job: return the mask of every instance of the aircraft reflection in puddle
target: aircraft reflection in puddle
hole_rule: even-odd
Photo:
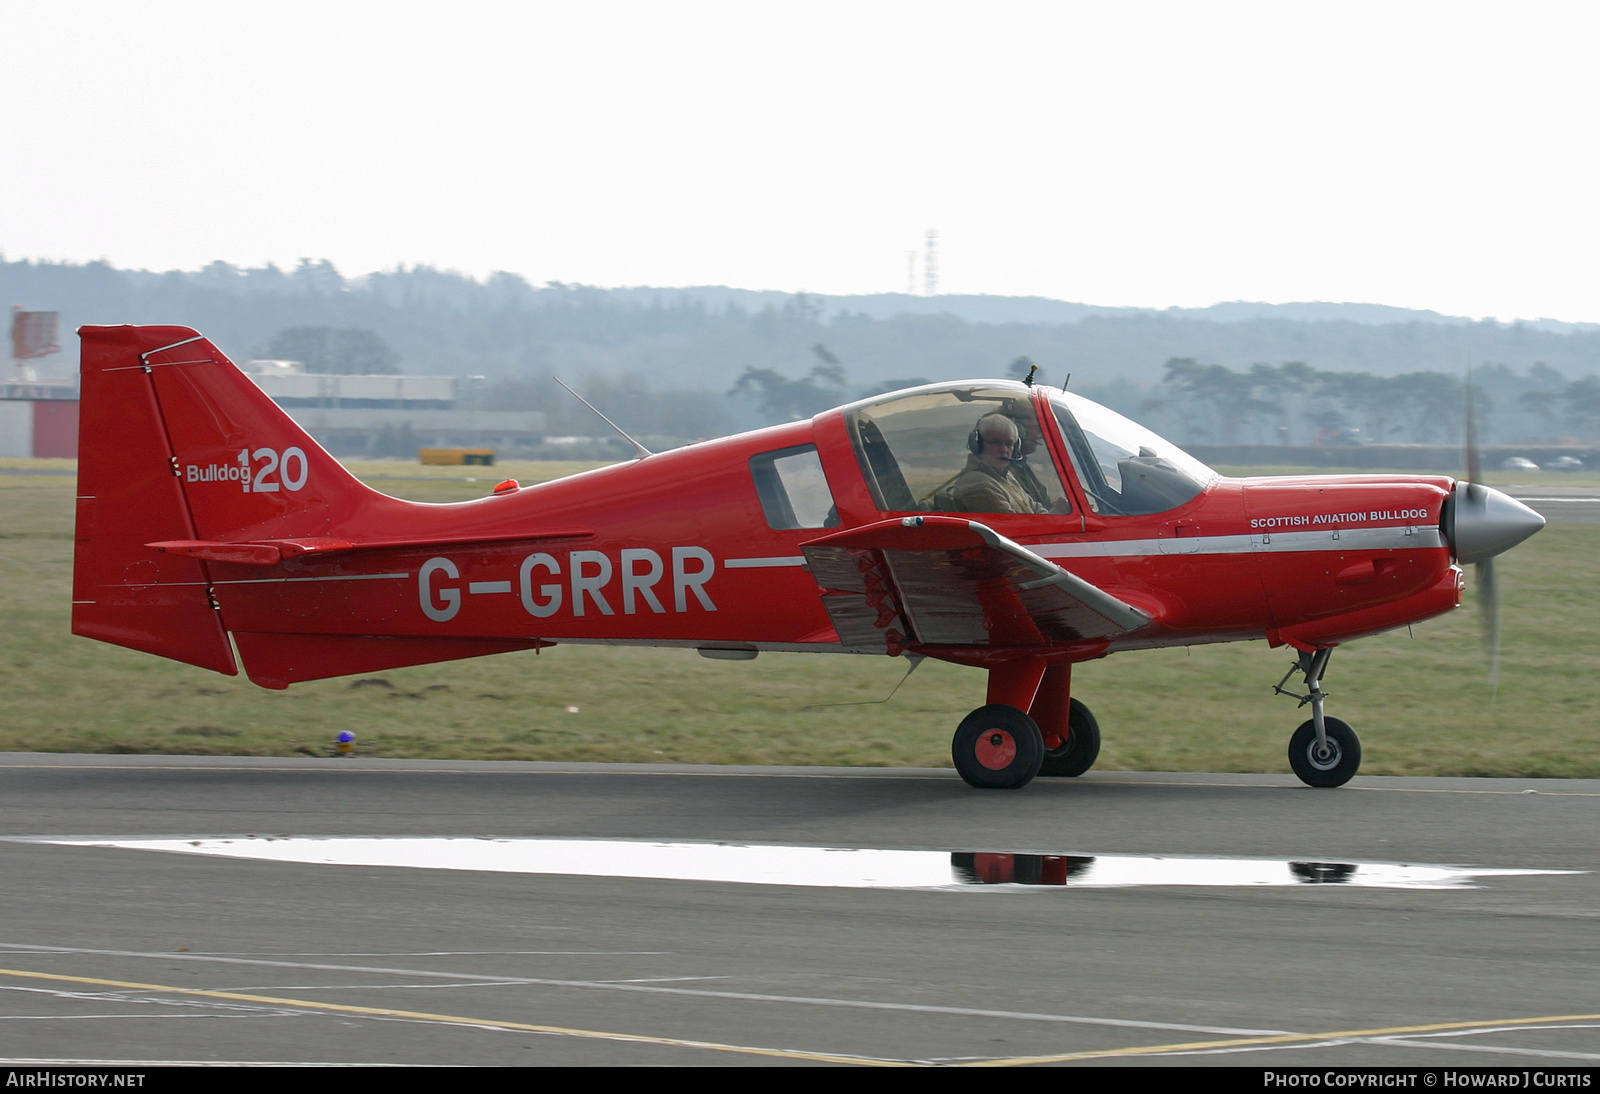
[[[1094,856],[857,849],[761,845],[571,839],[268,837],[223,839],[47,840],[57,844],[159,851],[309,864],[376,866],[843,888],[948,889],[998,884],[1094,888],[1166,885],[1197,886],[1286,886],[1324,884],[1385,888],[1438,889],[1471,887],[1477,877],[1569,873],[1573,871],[1243,859],[1102,855]]]
[[[1473,877],[1503,871],[1479,871],[1444,867],[1239,859],[1198,859],[1128,856],[1070,856],[972,852],[951,853],[951,865],[958,881],[967,884],[1011,884],[1083,887],[1113,887],[1147,885],[1279,886],[1298,884],[1346,884],[1369,887],[1439,888],[1460,887]]]

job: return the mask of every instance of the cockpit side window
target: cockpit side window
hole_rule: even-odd
[[[1050,401],[1091,510],[1104,515],[1148,515],[1172,510],[1198,496],[1217,475],[1211,469],[1151,431],[1102,406],[1069,393],[1051,394]]]
[[[1072,510],[1059,474],[1052,463],[1029,390],[1019,385],[1011,387],[933,387],[847,409],[845,416],[862,472],[880,510],[993,513],[1066,513]]]
[[[816,445],[804,445],[756,455],[750,461],[750,468],[769,527],[780,530],[834,527],[840,525],[840,517],[821,465]]]

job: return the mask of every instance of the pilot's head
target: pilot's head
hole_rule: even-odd
[[[1018,446],[1014,455],[1018,457],[1028,457],[1037,450],[1039,441],[1036,426],[1031,426],[1029,420],[1017,412],[1008,412],[1007,416],[1018,429]]]
[[[984,415],[978,422],[975,431],[976,437],[973,448],[979,459],[997,470],[1004,469],[1017,454],[1019,435],[1018,427],[1011,419],[1000,413]]]

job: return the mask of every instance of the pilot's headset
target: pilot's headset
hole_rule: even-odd
[[[972,454],[982,456],[984,440],[981,434],[981,426],[983,421],[993,418],[1005,421],[1012,427],[1016,435],[1016,442],[1013,446],[1011,462],[1019,462],[1023,431],[1023,426],[1009,416],[999,412],[992,412],[982,416],[970,431],[967,442],[968,449]]]

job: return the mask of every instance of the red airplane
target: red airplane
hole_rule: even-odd
[[[507,481],[486,498],[453,504],[408,503],[369,489],[323,450],[204,337],[185,327],[84,327],[73,633],[233,675],[238,663],[262,687],[570,642],[692,647],[713,658],[750,659],[763,650],[927,656],[988,670],[987,702],[959,723],[952,746],[956,770],[975,788],[1020,788],[1037,775],[1078,776],[1093,764],[1101,742],[1095,718],[1071,693],[1073,665],[1122,650],[1260,639],[1294,648],[1302,676],[1313,715],[1291,737],[1290,766],[1309,785],[1340,786],[1358,770],[1361,743],[1347,724],[1324,714],[1321,682],[1335,646],[1450,611],[1462,596],[1462,563],[1488,561],[1543,527],[1542,517],[1502,493],[1440,475],[1225,479],[1140,425],[1072,393],[1001,379],[935,384],[873,397],[811,418],[677,449],[527,488]]]

